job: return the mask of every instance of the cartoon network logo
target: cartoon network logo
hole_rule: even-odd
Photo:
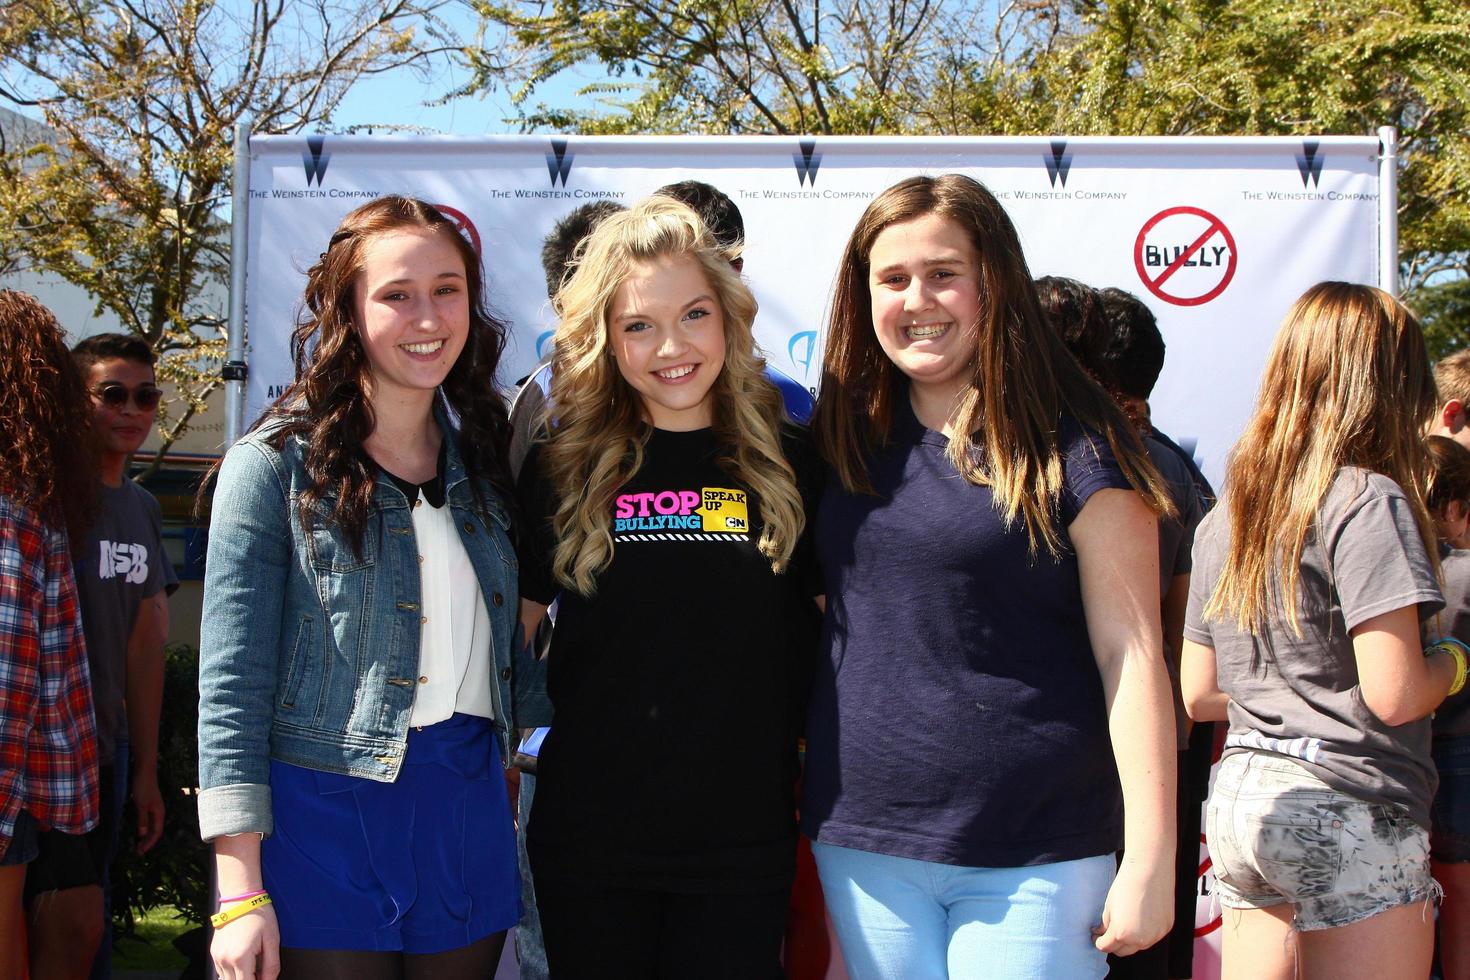
[[[800,140],[799,145],[800,152],[792,155],[800,185],[805,187],[810,181],[810,186],[814,188],[817,176],[821,163],[822,155],[816,152],[816,140]]]
[[[1303,152],[1295,157],[1304,188],[1310,186],[1320,186],[1320,176],[1325,160],[1326,155],[1320,152],[1320,141],[1308,140],[1302,143]]]
[[[316,135],[306,137],[308,150],[302,154],[302,158],[308,187],[315,181],[316,185],[320,187],[325,176],[331,156],[325,149],[325,136]]]
[[[554,139],[550,141],[552,151],[546,155],[546,161],[551,181],[551,186],[556,187],[560,179],[561,186],[565,187],[573,164],[574,156],[569,150],[569,142],[564,139]]]
[[[793,364],[801,366],[804,378],[809,377],[811,364],[815,351],[817,332],[813,330],[795,333],[788,342],[788,354]]]
[[[1056,187],[1058,180],[1064,189],[1073,159],[1066,151],[1067,142],[1063,140],[1052,140],[1050,144],[1050,155],[1043,155],[1043,159],[1049,178],[1051,187]]]

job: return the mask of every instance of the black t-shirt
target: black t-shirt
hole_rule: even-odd
[[[822,592],[807,530],[787,571],[777,576],[757,547],[761,530],[758,498],[723,471],[712,431],[652,431],[642,467],[616,497],[613,515],[614,556],[591,597],[560,589],[550,573],[555,495],[543,471],[540,445],[528,457],[519,483],[524,534],[521,595],[544,604],[561,594],[547,677],[556,719],[539,755],[536,794],[527,836],[539,864],[578,874],[691,892],[764,890],[789,879],[794,862],[796,752],[803,721],[820,618],[811,597]],[[821,468],[804,432],[790,431],[784,445],[811,515],[821,489]]]

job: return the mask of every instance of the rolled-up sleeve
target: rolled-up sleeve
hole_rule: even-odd
[[[289,498],[269,450],[252,442],[241,442],[226,454],[214,495],[206,562],[200,648],[199,774],[201,791],[198,802],[201,836],[207,840],[222,835],[246,832],[272,833],[269,776],[269,740],[277,675],[282,612],[291,558]]]

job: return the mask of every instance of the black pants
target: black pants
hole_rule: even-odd
[[[774,980],[783,976],[779,957],[789,909],[790,885],[758,894],[686,894],[617,884],[552,873],[538,866],[533,848],[531,855],[535,887],[551,980],[579,980],[583,978],[642,980],[698,977],[702,980]]]

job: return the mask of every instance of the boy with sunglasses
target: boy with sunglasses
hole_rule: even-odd
[[[73,347],[72,355],[91,396],[101,484],[96,515],[86,539],[72,549],[96,713],[100,796],[98,828],[83,837],[43,833],[40,856],[28,870],[26,889],[34,975],[105,978],[110,975],[109,867],[116,853],[120,821],[130,785],[137,817],[139,853],[151,848],[162,832],[164,808],[156,776],[157,745],[168,618],[166,598],[178,585],[163,548],[158,500],[126,476],[127,462],[149,435],[160,399],[151,347],[138,337],[113,333],[91,336]]]

